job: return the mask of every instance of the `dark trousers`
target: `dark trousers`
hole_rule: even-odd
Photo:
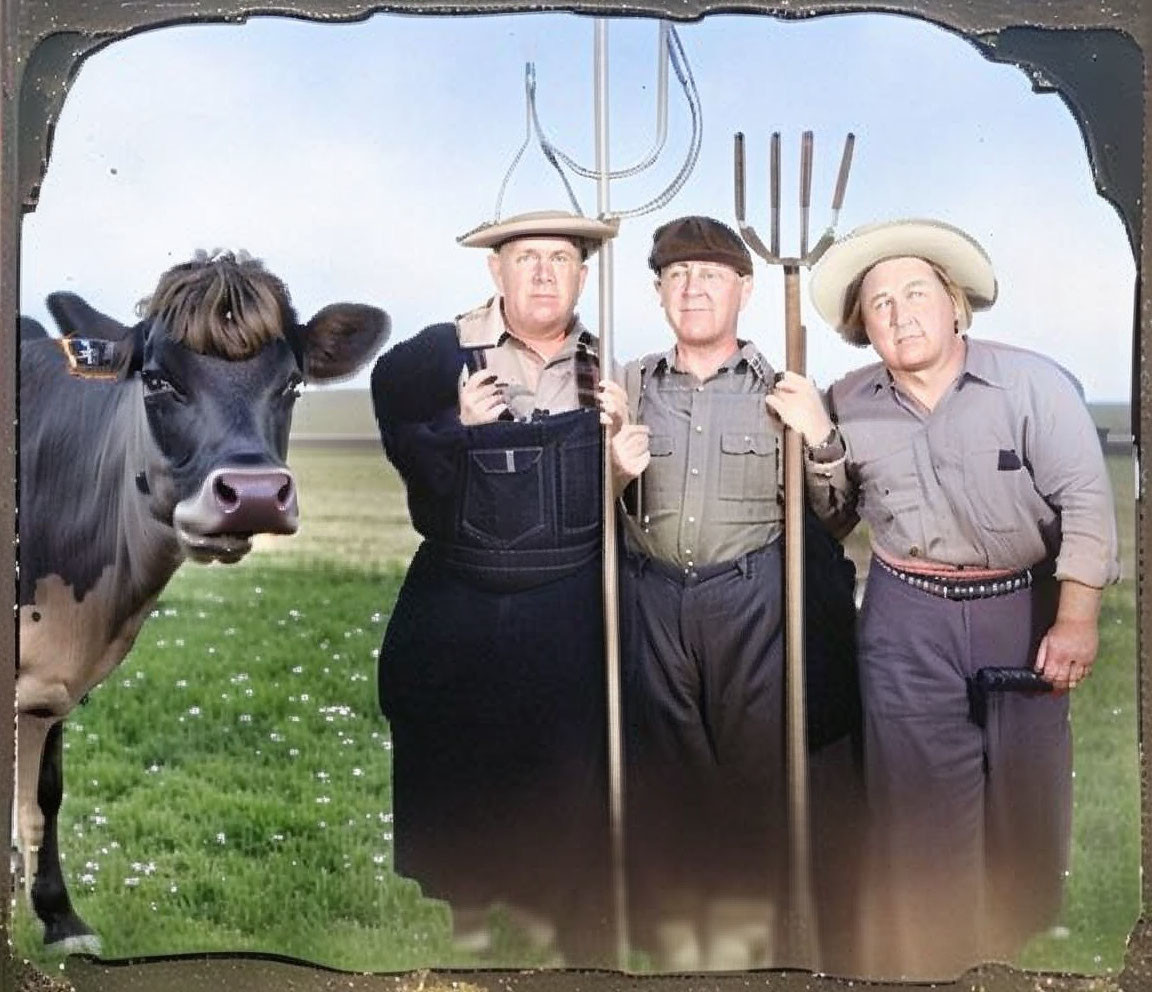
[[[1067,695],[993,693],[983,730],[969,719],[965,680],[983,666],[1029,667],[1055,613],[1057,583],[1049,580],[1008,595],[964,602],[947,601],[912,588],[873,564],[861,613],[859,658],[865,722],[865,778],[870,809],[869,924],[865,972],[869,977],[950,978],[981,961],[1012,959],[1031,935],[1053,923],[1060,908],[1071,821],[1071,738]]]
[[[601,580],[598,556],[572,575],[512,593],[481,587],[447,566],[424,544],[414,558],[391,617],[380,654],[379,684],[382,707],[391,724],[396,872],[418,880],[426,894],[466,908],[504,902],[535,910],[556,921],[569,965],[611,964],[608,806]]]
[[[729,897],[775,900],[780,897],[787,854],[784,756],[781,556],[778,542],[724,567],[697,570],[694,577],[654,561],[630,557],[622,577],[623,654],[630,659],[625,676],[625,700],[630,894],[637,937],[641,944],[656,919],[689,912],[706,900]]]

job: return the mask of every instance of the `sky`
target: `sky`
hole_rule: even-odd
[[[535,62],[541,122],[554,143],[585,164],[594,165],[593,18],[569,14],[523,14],[448,18],[389,14],[342,26],[275,18],[154,30],[114,43],[85,62],[64,105],[38,209],[23,220],[21,310],[50,325],[42,300],[51,290],[71,290],[125,323],[164,270],[203,248],[245,248],[286,281],[302,320],[337,299],[373,303],[391,313],[395,341],[482,303],[492,290],[482,250],[458,247],[455,237],[493,217],[500,184],[525,134],[524,64]],[[996,268],[1001,293],[994,309],[976,316],[971,334],[1046,352],[1078,375],[1090,401],[1128,401],[1136,267],[1118,214],[1096,193],[1077,124],[1058,94],[1035,94],[1021,69],[987,62],[966,40],[925,22],[894,15],[831,15],[786,23],[758,15],[715,15],[677,27],[699,90],[704,126],[700,158],[684,189],[662,210],[623,221],[615,252],[614,351],[619,360],[667,348],[671,340],[645,263],[654,228],[673,217],[704,212],[734,225],[732,135],[748,135],[749,221],[767,236],[767,149],[771,131],[783,133],[783,251],[797,249],[799,133],[815,131],[812,241],[829,222],[832,190],[844,135],[857,134],[852,173],[836,232],[895,217],[935,217],[965,229],[984,245]],[[621,17],[610,22],[610,152],[613,168],[644,157],[655,133],[656,20]],[[656,167],[610,186],[613,210],[636,208],[661,192],[685,160],[690,132],[687,105],[673,75],[670,80],[668,141]],[[739,327],[775,365],[783,365],[783,275],[757,261],[755,293]],[[501,213],[568,206],[562,185],[533,144],[512,174]],[[809,373],[821,386],[874,357],[842,342],[811,309],[804,287]],[[579,310],[589,328],[599,325],[595,259]],[[572,177],[583,213],[597,213],[595,183]]]

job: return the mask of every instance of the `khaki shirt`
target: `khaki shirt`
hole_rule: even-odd
[[[1056,576],[1099,588],[1119,577],[1116,524],[1111,488],[1096,430],[1074,380],[1064,369],[1041,355],[1000,344],[968,338],[963,371],[931,412],[900,391],[881,362],[859,369],[833,384],[824,398],[843,439],[806,457],[807,486],[812,507],[833,532],[843,535],[861,518],[870,526],[873,545],[885,557],[907,560],[920,558],[961,567],[1021,569],[1055,558]]]
[[[780,430],[763,401],[775,373],[751,343],[743,343],[714,375],[704,381],[675,367],[675,350],[629,363],[624,374],[636,420],[650,427],[650,465],[641,478],[638,515],[625,514],[625,534],[631,549],[685,568],[732,560],[766,545],[780,534],[782,518]]]
[[[581,344],[596,359],[597,341],[575,315],[561,348],[547,360],[508,330],[503,314],[501,296],[495,296],[486,303],[456,318],[456,324],[461,347],[483,349],[486,367],[497,374],[500,381],[506,383],[505,400],[514,417],[520,421],[530,420],[535,411],[555,414],[580,408],[574,355]],[[469,376],[466,368],[462,373],[461,382]]]

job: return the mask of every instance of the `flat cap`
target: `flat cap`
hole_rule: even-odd
[[[753,270],[751,255],[743,241],[733,229],[715,219],[703,216],[687,216],[665,223],[653,233],[653,243],[648,262],[651,269],[658,274],[665,266],[678,262],[689,261],[713,262],[729,266],[743,276],[751,274]]]

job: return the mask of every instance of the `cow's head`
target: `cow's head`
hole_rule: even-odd
[[[60,327],[78,335],[93,326],[106,342],[119,378],[130,378],[140,394],[153,449],[136,480],[141,493],[170,521],[184,550],[197,561],[236,561],[249,551],[254,533],[293,533],[299,524],[295,481],[285,462],[293,406],[303,384],[330,382],[353,375],[387,340],[390,318],[379,308],[356,304],[332,304],[301,325],[283,283],[247,255],[199,253],[195,259],[164,272],[154,293],[139,305],[141,321],[130,329],[91,309],[77,296],[56,293],[48,303]]]

